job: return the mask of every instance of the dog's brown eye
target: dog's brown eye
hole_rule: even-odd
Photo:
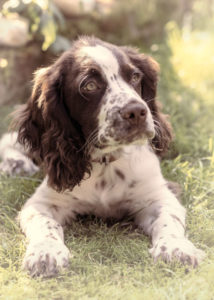
[[[90,92],[92,92],[96,90],[97,88],[97,86],[95,82],[91,81],[89,82],[84,86],[84,90]]]
[[[132,76],[131,80],[133,84],[134,82],[134,84],[138,82],[139,82],[139,81],[141,77],[139,73],[134,73]]]

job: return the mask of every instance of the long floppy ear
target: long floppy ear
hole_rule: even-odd
[[[91,167],[89,155],[81,150],[85,142],[85,140],[79,125],[70,116],[65,102],[63,88],[64,81],[63,64],[57,61],[53,66],[39,70],[35,76],[34,85],[32,95],[25,108],[18,112],[16,119],[18,127],[18,140],[21,144],[25,145],[30,155],[39,156],[44,164],[44,168],[48,175],[48,184],[58,191],[62,191],[66,189],[71,189],[83,179],[85,173],[90,174]]]
[[[141,93],[142,99],[146,101],[149,107],[152,114],[155,125],[156,130],[156,134],[153,140],[152,139],[152,144],[157,154],[161,156],[168,150],[169,144],[172,139],[172,129],[170,124],[167,119],[167,116],[161,112],[160,105],[156,98],[157,85],[158,81],[159,65],[155,60],[150,57],[143,54],[139,54],[139,52],[133,48],[126,47],[122,47],[125,52],[129,57],[133,64],[141,70],[143,74],[143,78],[141,84]]]

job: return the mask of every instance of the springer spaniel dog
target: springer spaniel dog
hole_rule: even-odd
[[[172,136],[171,127],[162,113],[155,98],[158,78],[158,64],[150,57],[139,53],[136,49],[129,47],[119,47],[92,37],[82,37],[73,43],[71,49],[63,54],[53,65],[39,70],[35,75],[34,85],[31,98],[16,114],[16,123],[19,132],[7,134],[1,140],[0,150],[2,158],[1,170],[10,174],[24,172],[33,173],[39,169],[27,155],[41,161],[47,176],[26,203],[19,214],[21,227],[29,242],[23,264],[32,276],[52,276],[69,264],[70,252],[64,243],[63,226],[75,220],[77,215],[91,214],[99,217],[120,219],[126,216],[132,216],[135,224],[147,235],[151,237],[152,247],[149,251],[156,262],[159,257],[168,262],[173,259],[196,266],[202,259],[204,255],[203,251],[196,248],[185,235],[185,209],[179,202],[161,172],[159,158],[167,149]]]

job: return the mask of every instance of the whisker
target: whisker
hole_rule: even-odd
[[[160,122],[155,119],[153,119],[154,123],[157,123],[155,124],[160,125]]]
[[[148,103],[155,100],[155,98],[150,98],[152,99],[146,100],[146,103]]]
[[[162,151],[163,149],[155,147],[154,144],[150,143],[151,146],[154,151]]]
[[[95,134],[88,140],[87,141],[84,146],[86,149],[90,149],[88,148],[93,144],[96,139],[97,141],[97,133],[93,133]]]
[[[97,134],[99,129],[97,127],[95,130],[91,132],[91,133],[87,139],[84,144],[78,151],[79,152],[83,150],[83,149],[88,147],[88,146],[94,142],[97,137]]]
[[[96,135],[87,143],[86,147],[89,152],[92,146],[95,142],[96,140],[97,142],[97,135]]]
[[[161,136],[161,132],[160,128],[155,125],[155,132],[157,136],[161,138],[162,134]]]

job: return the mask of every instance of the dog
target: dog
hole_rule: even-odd
[[[150,57],[142,54],[135,48],[110,44],[94,37],[82,37],[73,42],[71,49],[66,52],[51,65],[36,72],[32,94],[27,104],[16,112],[16,124],[19,132],[7,134],[1,140],[0,150],[3,160],[0,169],[10,174],[19,174],[22,170],[31,174],[39,169],[30,158],[35,158],[43,164],[46,175],[43,181],[23,207],[19,215],[20,225],[28,240],[28,245],[23,264],[24,268],[33,276],[53,276],[69,264],[70,252],[64,243],[63,226],[74,221],[77,215],[91,214],[106,219],[110,217],[119,220],[126,216],[133,216],[133,221],[147,235],[151,238],[152,247],[149,251],[156,262],[159,257],[167,262],[173,259],[195,266],[204,258],[204,252],[196,248],[185,235],[185,209],[178,200],[161,173],[159,159],[167,150],[172,137],[172,130],[167,118],[160,110],[156,97],[156,93],[159,68],[157,62]]]

